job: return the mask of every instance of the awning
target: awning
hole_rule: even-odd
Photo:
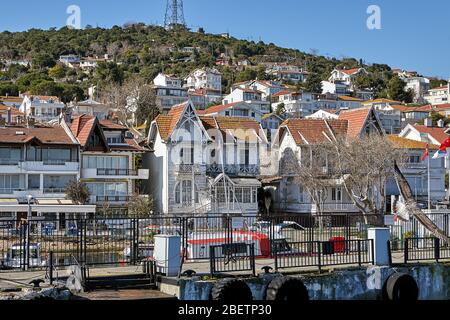
[[[12,205],[17,204],[19,203],[17,199],[0,199],[0,205],[7,204],[8,204]]]
[[[38,205],[74,205],[73,201],[72,200],[62,199],[51,199],[45,198],[47,199],[36,199],[35,202]]]

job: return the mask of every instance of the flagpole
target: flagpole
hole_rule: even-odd
[[[430,211],[431,213],[431,187],[430,180],[431,182],[430,175],[430,156],[427,157],[428,161],[428,208]]]

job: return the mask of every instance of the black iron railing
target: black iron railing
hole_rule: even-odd
[[[406,238],[404,248],[404,261],[405,263],[417,261],[430,260],[434,260],[437,262],[440,260],[450,259],[450,246],[437,238],[431,237],[416,237],[412,238]]]
[[[272,243],[272,251],[275,261],[275,269],[310,267],[314,266],[320,269],[325,266],[346,265],[356,265],[361,266],[364,264],[373,264],[374,259],[373,254],[373,240],[369,239],[361,240],[356,240],[315,241],[295,242],[286,242]]]
[[[255,244],[239,243],[230,243],[214,246],[210,246],[210,274],[213,276],[219,273],[225,273],[245,271],[251,271],[253,275],[256,275],[255,264]]]
[[[137,176],[138,174],[138,170],[134,169],[97,169],[97,175],[100,176]]]

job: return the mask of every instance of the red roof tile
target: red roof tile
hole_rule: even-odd
[[[413,127],[421,133],[428,134],[434,138],[436,140],[440,142],[444,142],[449,136],[444,132],[449,128],[432,127],[428,127],[424,125],[419,125],[417,124]]]
[[[348,128],[348,122],[344,120],[335,120],[313,119],[289,119],[282,123],[280,127],[287,127],[297,145],[312,144],[321,143],[329,141],[328,138],[332,139],[335,136],[346,135]]]
[[[31,128],[21,127],[6,127],[0,128],[0,143],[25,144],[31,142],[33,140],[43,144],[64,145],[76,145],[61,126],[45,127],[35,127]]]
[[[364,107],[360,108],[342,111],[339,116],[338,120],[344,120],[348,121],[348,130],[347,135],[352,138],[356,138],[360,135],[362,130],[371,111],[371,107]]]

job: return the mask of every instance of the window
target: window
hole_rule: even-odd
[[[19,185],[20,177],[19,175],[0,175],[0,193],[8,194],[13,192],[15,190],[19,189]]]
[[[21,158],[21,149],[19,148],[0,148],[0,163],[3,159],[3,161],[15,161],[19,162]]]
[[[251,203],[251,189],[249,188],[243,188],[242,192],[243,192],[242,197],[243,199],[242,198],[242,203]]]
[[[127,156],[83,156],[83,168],[88,169],[128,169],[129,159]]]
[[[183,164],[194,164],[194,148],[192,147],[188,148],[181,148],[180,151],[180,159]]]
[[[199,203],[199,195],[198,191],[197,186],[195,186],[195,190],[193,190],[192,185],[193,185],[191,180],[183,180],[176,185],[175,190],[175,203],[178,204],[187,205],[191,205],[192,201],[192,197],[194,196],[194,199],[195,203]]]
[[[65,189],[66,186],[72,181],[76,180],[76,176],[68,175],[61,175],[63,176],[57,175],[45,175],[44,178],[44,188],[47,189]]]
[[[305,201],[304,196],[304,189],[302,185],[300,185],[299,188],[299,201],[300,203],[304,203],[305,202],[304,199]]]
[[[35,190],[40,189],[40,175],[28,175],[28,189],[31,190]]]
[[[332,201],[342,201],[342,192],[341,188],[332,188]]]

